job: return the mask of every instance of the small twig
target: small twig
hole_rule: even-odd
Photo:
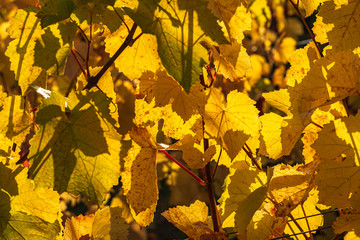
[[[288,237],[290,237],[306,233],[311,232],[309,231],[306,231],[302,232],[290,235],[281,236],[281,237],[272,238],[269,240],[277,240],[282,239]],[[320,227],[316,229],[310,230],[313,231],[320,231],[320,230],[332,228],[332,226],[328,226],[326,227]]]
[[[304,236],[306,240],[310,240],[309,238],[304,231],[297,221],[295,220],[291,213],[289,215],[290,218],[295,224],[298,228],[303,234],[303,236]]]
[[[219,163],[223,148],[221,145],[220,151],[216,165],[214,171],[212,175],[212,178],[213,180],[216,173]]]
[[[136,37],[135,37],[129,46],[132,46],[134,42],[140,38],[143,34],[143,32],[142,32]]]
[[[129,33],[130,31],[130,30],[128,26],[124,20],[121,16],[117,11],[115,7],[113,6],[114,11],[118,17],[119,17],[127,29]]]
[[[287,224],[290,229],[292,233],[295,237],[297,240],[299,240],[294,230],[290,224],[289,223],[288,221]]]
[[[125,47],[131,46],[134,42],[133,36],[137,27],[137,24],[134,23],[128,35],[123,43],[113,56],[112,56],[102,68],[96,75],[96,76],[88,78],[88,83],[85,87],[84,89],[90,89],[93,87],[95,87],[100,79],[123,51],[127,48]]]
[[[184,170],[194,178],[200,185],[205,186],[206,186],[206,183],[201,179],[193,173],[179,162],[174,158],[166,151],[164,150],[159,150],[163,153],[170,159]]]
[[[304,16],[300,13],[299,6],[298,8],[299,1],[296,2],[298,3],[293,2],[293,0],[289,0],[294,7],[300,18],[307,31],[309,35],[312,39],[320,56],[323,57],[325,57],[324,56],[320,49],[319,44],[315,41],[315,37],[305,20]]]
[[[303,213],[305,217],[306,222],[308,227],[308,230],[311,230],[309,222],[304,208],[302,203],[301,206]],[[311,231],[310,233],[310,236],[311,240],[313,240],[313,236]]]
[[[209,199],[210,209],[213,224],[214,232],[219,232],[221,228],[221,222],[218,211],[215,198],[213,184],[213,179],[211,173],[210,162],[205,166],[204,170],[206,182],[206,185]],[[209,147],[209,143],[208,139],[204,138],[204,153]]]
[[[81,28],[82,27],[78,26],[77,27],[80,31],[87,42],[89,42],[89,40],[85,33]]]
[[[87,75],[82,65],[76,55],[73,49],[71,49],[71,52],[73,56],[78,64],[85,78],[86,79],[87,79]]]
[[[311,123],[316,126],[322,129],[324,128],[320,125],[312,121],[309,123]]]
[[[80,52],[78,52],[75,48],[71,49],[83,60],[84,63],[86,61],[84,57],[82,56]]]
[[[252,152],[248,145],[245,143],[244,147],[242,148],[250,159],[251,159],[252,163],[258,168],[258,170],[262,171],[262,170],[261,166],[257,163],[256,159],[253,157]],[[246,148],[247,146],[248,150]]]

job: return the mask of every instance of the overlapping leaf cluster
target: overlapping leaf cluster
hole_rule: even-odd
[[[114,0],[42,0],[38,5],[20,9],[6,22],[8,43],[1,56],[9,63],[0,67],[5,76],[0,97],[0,218],[0,239],[83,239],[127,239],[127,222],[133,220],[143,228],[153,222],[159,199],[158,181],[165,179],[174,194],[181,188],[181,181],[189,176],[181,175],[179,168],[170,164],[167,171],[159,168],[165,166],[161,150],[172,151],[187,166],[199,174],[212,189],[214,178],[205,173],[208,168],[214,173],[219,168],[224,169],[224,180],[215,192],[219,197],[217,205],[209,210],[204,201],[196,200],[197,195],[187,192],[191,200],[183,202],[188,206],[177,206],[162,213],[165,218],[192,239],[225,239],[230,232],[236,232],[239,239],[270,239],[301,232],[300,238],[308,239],[325,223],[321,211],[332,209],[345,209],[332,225],[334,234],[345,234],[345,239],[360,239],[359,185],[360,115],[349,112],[346,100],[360,92],[360,4],[358,0],[339,1],[333,0],[301,1],[305,14],[300,11],[299,1],[227,0],[142,0],[136,1]],[[62,224],[59,197],[64,193],[83,196],[100,208],[93,214],[69,218]],[[296,41],[303,33],[302,23],[286,17],[288,8],[299,10],[296,14],[317,15],[312,30],[316,41],[296,49]],[[108,205],[116,198],[108,194],[120,178],[122,189],[118,195],[126,199],[126,203]],[[90,79],[103,74],[94,88],[83,90]],[[107,59],[114,59],[114,67],[104,68]],[[77,63],[84,68],[74,73],[72,69]],[[19,90],[11,90],[8,84],[15,83]],[[121,44],[127,44],[118,57]],[[125,219],[127,209],[132,216]],[[134,37],[127,42],[131,33]]]

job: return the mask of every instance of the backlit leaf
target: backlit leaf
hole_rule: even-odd
[[[147,130],[146,128],[133,128],[130,134],[133,140],[132,147],[129,151],[127,156],[125,159],[125,164],[124,166],[125,170],[122,174],[122,178],[124,193],[126,195],[127,201],[131,209],[133,217],[140,226],[147,226],[152,222],[158,198],[158,192],[156,170],[156,160],[157,150],[155,141]]]
[[[227,42],[220,27],[217,23],[217,18],[206,8],[207,2],[203,0],[194,2],[189,0],[181,1],[176,0],[170,2],[165,0],[157,1],[146,0],[140,1],[136,9],[132,10],[128,9],[127,12],[139,25],[144,33],[150,33],[157,36],[158,48],[162,63],[169,73],[179,82],[186,92],[189,92],[190,88],[198,79],[202,68],[207,58],[207,52],[199,43],[199,41],[216,42],[220,44]]]
[[[178,206],[175,208],[171,208],[161,214],[170,222],[185,233],[192,239],[199,240],[201,235],[205,234],[207,232],[212,232],[207,222],[208,210],[206,204],[202,202],[197,200],[192,204],[188,207],[184,206]]]
[[[110,117],[108,107],[110,102],[103,93],[97,92],[82,92],[76,93],[72,92],[69,96],[67,103],[68,110],[65,110],[65,98],[57,93],[52,93],[50,99],[44,99],[41,106],[36,120],[40,129],[30,142],[31,146],[29,156],[31,162],[30,175],[35,181],[37,187],[52,187],[60,193],[67,191],[74,194],[82,194],[100,206],[104,200],[106,194],[112,186],[117,184],[120,170],[119,155],[121,146],[120,141],[121,139],[112,125],[115,121]]]
[[[316,36],[316,40],[322,43],[329,42],[333,49],[340,50],[354,50],[355,48],[360,46],[359,41],[356,40],[360,38],[360,28],[359,24],[360,20],[360,4],[358,0],[349,0],[348,4],[345,4],[340,7],[338,7],[334,1],[327,1],[321,5],[313,30]]]

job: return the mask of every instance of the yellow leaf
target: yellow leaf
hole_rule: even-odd
[[[90,238],[91,234],[92,226],[94,219],[94,214],[90,214],[92,215],[84,215],[86,216],[80,215],[66,220],[64,232],[64,239],[67,240],[78,240],[82,237],[88,236]]]
[[[147,226],[152,222],[158,198],[158,192],[156,170],[156,154],[157,156],[156,142],[150,134],[145,128],[133,128],[130,134],[133,141],[133,147],[129,150],[128,155],[125,159],[124,170],[122,174],[122,178],[124,193],[130,206],[133,216],[137,223],[141,226]]]
[[[329,123],[337,118],[342,117],[346,117],[347,115],[346,110],[341,100],[333,104],[321,107],[315,110],[311,117],[311,121],[316,124],[310,124],[303,130],[304,134],[302,138],[302,142],[304,143],[303,151],[303,155],[305,159],[305,163],[312,162],[315,157],[315,149],[311,145],[315,142],[318,137],[318,133],[322,131],[323,125]]]
[[[280,62],[285,64],[287,63],[289,58],[296,48],[296,43],[297,43],[295,39],[291,37],[285,37],[281,42],[278,48],[274,49],[273,50],[273,55],[274,59],[276,62]]]
[[[211,89],[209,98],[205,107],[205,114],[204,118],[205,124],[205,130],[207,134],[214,138],[223,137],[228,130],[240,131],[248,135],[255,135],[258,131],[259,127],[258,118],[258,111],[254,105],[256,103],[246,95],[235,90],[231,91],[228,95],[226,101],[220,89]]]
[[[131,47],[127,47],[122,53],[115,61],[115,65],[117,69],[125,74],[129,78],[132,80],[141,76],[144,72],[148,71],[155,72],[161,65],[161,61],[158,55],[158,50],[156,36],[149,34],[143,34]],[[111,55],[109,56],[113,56],[127,36],[128,35],[128,31],[124,24],[122,24],[119,29],[110,35],[106,37],[105,42],[105,51]],[[125,15],[124,19],[128,26],[131,26],[133,21],[129,17]],[[139,27],[135,33],[135,37],[141,33]]]
[[[305,127],[308,123],[302,121],[299,115],[293,116],[282,117],[274,113],[269,113],[264,115],[259,118],[262,124],[261,133],[260,146],[259,153],[270,157],[274,159],[278,159],[282,156],[290,154]]]
[[[25,10],[19,10],[17,14],[10,23],[8,30],[10,37],[15,38],[14,40],[10,42],[6,51],[5,55],[9,57],[11,63],[10,68],[15,74],[15,78],[19,83],[23,94],[25,94],[28,89],[28,85],[33,83],[39,86],[43,86],[45,82],[45,72],[39,67],[33,66],[34,62],[34,50],[36,41],[41,35],[42,31],[40,25],[40,19],[36,18],[36,14],[40,9],[32,7]]]
[[[173,77],[169,76],[165,70],[158,70],[155,74],[151,72],[145,72],[140,79],[140,84],[139,88],[140,94],[145,95],[145,99],[149,102],[155,97],[155,107],[162,107],[171,104],[172,110],[182,117],[184,121],[189,120],[193,114],[197,113],[197,111],[202,112],[205,101],[205,96],[203,87],[201,86],[199,82],[192,86],[189,94],[185,92],[181,85],[176,81]]]
[[[298,170],[298,166],[291,167],[281,164],[283,165],[276,165],[268,188],[269,195],[276,204],[276,210],[275,215],[278,217],[287,217],[298,205],[303,203],[307,198],[309,193],[313,187],[312,182],[314,178],[314,173],[305,173]]]
[[[174,144],[169,147],[168,150],[179,150],[183,152],[182,159],[188,164],[190,168],[195,169],[204,168],[206,164],[210,162],[216,151],[216,147],[212,144],[204,153],[203,148],[203,141],[198,144],[196,143],[194,138],[192,135],[188,134],[189,135],[186,135],[180,140]]]
[[[268,5],[268,4],[267,0],[255,0],[251,1],[251,4],[249,8],[251,12],[255,15],[257,21],[260,26],[264,26],[271,18],[271,11]]]
[[[224,183],[225,189],[219,200],[220,204],[221,212],[221,217],[224,228],[229,227],[234,227],[234,221],[235,213],[241,201],[245,200],[252,192],[266,184],[266,174],[264,173],[249,167],[244,161],[236,163],[230,170],[230,174],[226,178]]]
[[[129,226],[122,217],[122,209],[118,207],[105,207],[105,208],[98,210],[95,214],[94,220],[92,226],[92,232],[91,237],[95,240],[112,240],[110,239],[124,240],[128,239],[128,228]]]
[[[360,4],[358,0],[349,0],[348,4],[344,4],[339,7],[332,1],[327,1],[321,5],[319,13],[317,15],[317,19],[314,25],[313,30],[316,36],[316,41],[323,43],[329,42],[333,49],[340,50],[354,50],[355,48],[360,46],[358,39],[360,39]]]
[[[114,90],[114,83],[110,71],[107,71],[101,78],[97,85],[109,99],[110,100],[114,103],[116,100],[116,94]],[[88,83],[83,74],[80,74],[77,80],[76,87],[79,91],[83,90],[84,88],[87,84]],[[110,103],[109,108],[111,115],[114,119],[118,119],[119,115],[115,105]],[[89,67],[89,71],[91,76],[95,76],[101,69],[101,67],[94,67],[96,68]],[[89,91],[98,91],[98,89],[97,88],[93,88]],[[120,125],[117,123],[113,126],[117,127]]]
[[[349,199],[351,194],[359,188],[360,176],[360,167],[356,166],[350,159],[346,159],[342,162],[336,161],[324,161],[320,163],[318,173],[316,180],[316,184],[318,185],[319,195],[319,203],[336,208],[346,208],[351,206]]]
[[[208,225],[207,221],[208,213],[208,209],[205,203],[197,200],[192,204],[188,207],[184,206],[178,206],[175,208],[171,208],[161,214],[167,219],[167,220],[173,224],[178,228],[185,233],[191,238],[195,240],[199,240],[201,235],[205,234],[207,232],[213,232]],[[200,224],[201,228],[198,227]]]
[[[20,146],[25,140],[26,135],[29,133],[30,129],[32,123],[30,119],[30,115],[28,111],[29,107],[29,103],[20,96],[11,96],[7,97],[1,96],[0,99],[0,118],[2,122],[3,126],[0,131],[0,135],[1,134],[14,142]]]
[[[337,101],[351,95],[357,91],[360,87],[360,79],[357,77],[360,76],[360,60],[358,55],[353,53],[350,51],[342,51],[338,52],[331,50],[327,50],[325,57],[317,60],[312,63],[310,61],[310,69],[305,77],[301,81],[301,82],[293,87],[289,87],[290,98],[292,102],[298,101],[298,112],[303,113],[312,110],[320,106]]]
[[[350,232],[352,236],[352,238],[350,238],[349,233],[346,235],[345,239],[359,239],[360,237],[360,212],[357,210],[350,209],[348,210],[342,211],[342,213],[336,220],[333,224],[333,229],[336,234],[341,234],[345,232]]]
[[[296,219],[296,222],[300,225],[302,230],[305,231],[317,229],[317,228],[322,226],[324,221],[321,212],[317,209],[316,205],[318,201],[318,191],[314,189],[309,192],[309,196],[304,203],[296,207],[290,214]],[[289,221],[284,232],[290,235],[294,233],[290,229],[292,228],[296,233],[302,231],[298,227],[293,221]],[[299,235],[298,238],[301,239],[305,239],[303,235]]]
[[[289,57],[289,61],[291,65],[290,69],[288,70],[286,74],[286,78],[288,86],[294,87],[296,83],[297,84],[300,83],[303,78],[307,75],[307,73],[310,69],[310,63],[312,63],[317,59],[319,58],[317,51],[313,42],[311,42],[303,48],[299,49],[298,49]]]
[[[224,22],[229,35],[231,39],[235,39],[240,44],[244,37],[243,32],[245,30],[251,30],[251,17],[245,6],[247,6],[248,0],[210,0],[208,6],[208,7],[212,12],[217,17]]]
[[[359,155],[360,149],[359,141],[360,137],[360,131],[357,130],[359,125],[360,120],[360,116],[358,113],[356,117],[352,116],[338,119],[324,126],[324,127],[320,133],[318,138],[312,146],[323,160],[333,160],[339,158],[339,157],[344,158],[346,157],[346,160],[358,166],[360,161]]]
[[[245,75],[251,68],[250,58],[246,51],[247,50],[238,43],[234,43],[231,45],[227,44],[217,47],[213,48],[214,63],[217,69],[217,72],[223,74],[227,78],[228,78],[232,81],[239,81],[240,79],[245,77]]]
[[[321,2],[322,3],[326,1],[327,0],[302,0],[302,2],[304,6],[306,13],[305,17],[309,17],[316,9],[317,11],[317,9]]]

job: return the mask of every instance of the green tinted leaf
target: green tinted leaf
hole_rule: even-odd
[[[71,93],[67,102],[69,112],[65,113],[65,98],[57,93],[53,93],[49,99],[43,100],[36,120],[40,129],[30,142],[31,146],[29,156],[31,162],[30,175],[35,181],[37,187],[51,187],[60,193],[67,191],[74,194],[83,194],[89,199],[100,205],[104,200],[106,194],[112,186],[117,184],[120,170],[119,162],[120,146],[120,137],[113,126],[115,122],[111,117],[108,110],[110,101],[105,95],[98,91],[92,92]]]
[[[207,62],[207,50],[198,43],[202,41],[222,43],[227,43],[220,26],[217,23],[217,19],[207,7],[207,2],[204,0],[194,1],[190,0],[176,1],[171,1],[163,0],[159,1],[149,0],[139,1],[138,8],[133,10],[127,9],[127,12],[142,29],[146,33],[150,33],[157,36],[159,54],[163,64],[167,70],[183,87],[188,93],[190,88],[199,78],[199,74],[201,74],[203,65]]]
[[[41,20],[41,27],[44,28],[50,25],[61,21],[66,19],[70,17],[71,12],[75,9],[75,4],[73,0],[48,0],[50,1],[46,1],[37,15]]]
[[[48,28],[46,28],[44,33],[36,42],[35,46],[34,61],[34,65],[41,67],[46,70],[49,74],[53,74],[58,75],[62,74],[64,69],[65,63],[72,46],[72,42],[76,32],[77,28],[76,23],[69,22],[65,24],[61,24],[52,25]]]
[[[236,211],[235,220],[235,226],[238,232],[241,233],[245,231],[253,216],[265,199],[267,191],[267,186],[263,186],[263,187],[258,188],[247,196],[247,198],[240,202]]]

